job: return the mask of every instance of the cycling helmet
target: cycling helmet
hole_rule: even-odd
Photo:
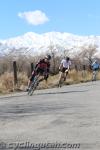
[[[69,61],[71,59],[68,57],[66,57],[66,60]]]
[[[50,56],[49,54],[44,57],[49,60],[51,59],[51,54]]]

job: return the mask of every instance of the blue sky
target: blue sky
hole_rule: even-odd
[[[5,39],[14,37],[22,35],[28,32],[33,32],[41,34],[43,33],[55,31],[60,32],[66,32],[78,35],[100,35],[100,0],[0,0],[0,39]]]

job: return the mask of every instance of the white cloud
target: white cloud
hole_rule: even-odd
[[[36,25],[43,24],[48,21],[49,21],[49,20],[45,13],[39,10],[35,10],[37,11],[32,11],[26,12],[20,13],[22,12],[18,13],[18,15],[19,17],[25,19],[29,24]]]

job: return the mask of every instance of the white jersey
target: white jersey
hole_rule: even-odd
[[[70,61],[66,61],[66,59],[62,59],[61,64],[63,68],[68,68],[68,70],[71,64],[71,61],[69,60]]]

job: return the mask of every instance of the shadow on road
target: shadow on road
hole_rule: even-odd
[[[73,91],[67,91],[55,92],[50,92],[42,93],[32,94],[35,95],[43,95],[56,94],[61,94],[74,93],[87,92],[89,90],[75,90]]]
[[[61,94],[74,93],[79,92],[77,93],[83,92],[87,92],[89,90],[75,90],[71,91],[61,91],[49,92],[41,93],[43,92],[39,93],[33,93],[33,97],[35,95],[43,95],[56,94]],[[24,94],[20,95],[19,94],[17,95],[4,96],[2,97],[1,95],[0,99],[6,99],[10,98],[19,97],[28,96],[26,92]],[[52,90],[53,90],[53,89],[52,88]]]

